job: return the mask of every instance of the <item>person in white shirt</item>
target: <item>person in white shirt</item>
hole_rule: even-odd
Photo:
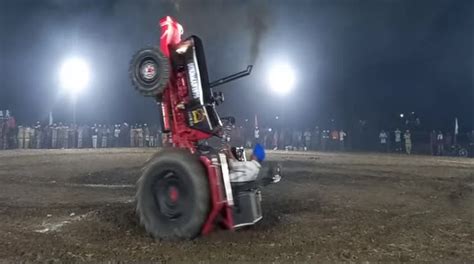
[[[307,151],[309,148],[311,143],[311,139],[312,135],[309,129],[305,130],[305,131],[303,135],[304,139],[304,151]]]
[[[382,130],[379,135],[380,142],[381,148],[381,150],[386,152],[388,151],[387,142],[388,137],[387,133],[383,130]]]
[[[115,147],[119,147],[120,146],[119,143],[120,132],[121,132],[120,128],[120,124],[116,124],[114,130],[114,145]]]
[[[342,151],[344,151],[345,147],[345,139],[347,135],[346,132],[345,132],[341,129],[339,132],[340,149]]]
[[[437,135],[437,154],[438,156],[442,156],[444,152],[444,136],[442,132],[440,130]]]
[[[263,146],[259,144],[256,144],[253,151],[250,161],[241,161],[237,160],[230,150],[227,151],[227,155],[229,160],[229,174],[231,183],[246,183],[253,182],[257,181],[258,176],[260,171],[262,167],[261,165],[264,160],[266,155]],[[279,174],[271,175],[262,180],[263,184],[272,182],[274,183],[279,182],[281,178]]]
[[[402,148],[401,141],[401,135],[402,135],[401,131],[397,128],[394,132],[395,138],[395,147],[397,152],[401,152]]]
[[[260,136],[259,129],[257,126],[254,131],[254,144],[258,144],[260,140],[259,139]]]
[[[404,132],[405,148],[406,152],[409,156],[411,154],[412,146],[411,135],[409,130],[406,130],[405,134]]]

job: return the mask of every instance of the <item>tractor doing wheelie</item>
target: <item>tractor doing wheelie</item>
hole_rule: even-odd
[[[136,201],[137,205],[136,210],[141,223],[153,237],[161,239],[190,239],[202,234],[207,234],[217,225],[230,230],[240,226],[251,225],[262,219],[260,203],[261,195],[258,185],[244,188],[235,185],[230,181],[228,164],[225,152],[201,145],[200,142],[213,136],[226,137],[226,131],[223,127],[223,121],[216,111],[216,105],[224,101],[222,93],[214,92],[211,88],[251,74],[252,66],[243,71],[211,83],[208,79],[207,69],[202,42],[196,35],[182,40],[183,27],[171,17],[166,17],[160,20],[161,33],[160,46],[141,50],[133,57],[130,69],[130,76],[134,86],[142,95],[152,97],[160,104],[163,132],[168,135],[167,140],[171,148],[165,148],[154,155],[145,165],[137,185]]]

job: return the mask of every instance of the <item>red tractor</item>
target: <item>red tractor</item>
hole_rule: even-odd
[[[207,234],[217,225],[230,230],[240,226],[251,225],[262,219],[260,203],[261,199],[258,187],[238,188],[231,183],[226,155],[222,151],[202,146],[200,142],[214,136],[226,137],[223,122],[216,110],[216,105],[224,101],[222,93],[213,92],[212,88],[250,74],[252,66],[243,71],[214,82],[209,82],[202,41],[196,35],[182,40],[183,27],[171,17],[166,17],[160,20],[161,33],[160,46],[141,50],[133,57],[130,69],[130,75],[133,85],[142,95],[152,97],[161,104],[162,129],[168,136],[167,141],[174,148],[165,148],[154,155],[146,164],[137,185],[136,199],[137,203],[136,209],[141,223],[153,237],[161,239],[191,239],[201,234]]]

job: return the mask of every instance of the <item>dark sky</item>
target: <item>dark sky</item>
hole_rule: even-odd
[[[155,44],[159,36],[156,26],[158,19],[166,15],[173,15],[184,25],[186,37],[192,34],[200,36],[204,42],[211,80],[244,69],[247,64],[255,63],[255,71],[249,77],[219,89],[226,93],[226,102],[218,108],[222,115],[232,114],[240,118],[252,118],[255,112],[264,120],[277,115],[283,116],[288,124],[311,126],[335,118],[343,126],[356,119],[369,119],[382,126],[400,113],[416,112],[427,126],[443,128],[451,124],[455,116],[459,117],[462,128],[472,128],[474,122],[473,47],[473,32],[474,0],[287,0],[283,1],[199,0],[0,0],[0,109],[11,108],[22,123],[46,118],[51,109],[59,119],[71,118],[71,107],[67,97],[60,94],[57,78],[59,66],[64,59],[72,55],[84,57],[91,65],[92,77],[88,90],[81,95],[78,105],[80,121],[108,122],[127,121],[151,121],[157,118],[152,99],[142,97],[132,89],[127,73],[129,60],[137,49]],[[266,80],[269,66],[282,61],[286,62],[295,68],[297,83],[292,93],[283,97],[271,93]]]

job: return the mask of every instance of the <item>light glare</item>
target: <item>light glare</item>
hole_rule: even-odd
[[[70,58],[63,63],[60,70],[60,80],[62,88],[69,92],[71,95],[75,96],[84,89],[87,85],[89,81],[90,76],[89,69],[87,63],[83,60],[79,58]]]
[[[271,68],[268,76],[268,80],[271,90],[279,94],[285,94],[289,92],[293,88],[295,81],[295,75],[293,69],[289,65],[285,64],[279,64]]]

